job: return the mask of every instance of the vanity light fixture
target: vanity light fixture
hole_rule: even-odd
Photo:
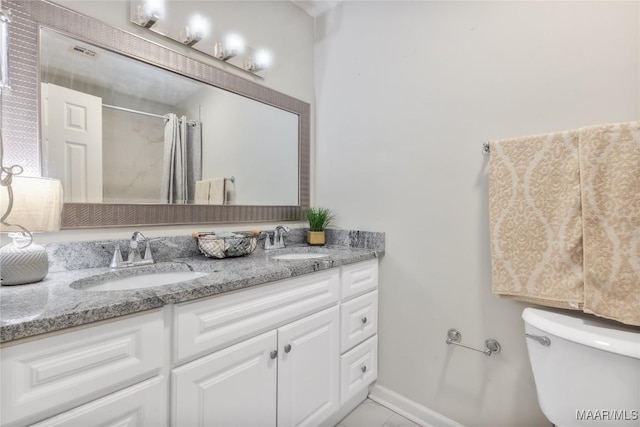
[[[135,20],[137,24],[143,27],[148,29],[152,27],[161,17],[163,13],[164,7],[162,0],[148,0],[141,4],[137,5],[136,9],[136,13]]]
[[[143,26],[145,28],[150,28],[157,22],[160,17],[158,13],[153,13],[149,15],[141,11],[138,19],[139,25]],[[141,6],[137,6],[140,8],[141,10]]]
[[[192,46],[196,43],[202,39],[202,34],[198,33],[193,33],[189,26],[185,25],[181,31],[180,37],[183,44],[187,46]]]
[[[146,20],[141,23],[142,26],[146,28],[150,28],[156,23],[159,18],[159,15],[154,13],[147,17],[146,16]]]
[[[271,65],[272,61],[272,55],[266,50],[262,49],[255,52],[254,56],[249,56],[245,58],[244,65],[245,70],[249,71],[253,73],[259,72],[266,69]]]
[[[223,61],[226,61],[240,54],[244,53],[245,47],[244,40],[238,35],[233,33],[226,36],[224,43],[219,42],[214,45],[214,57]]]
[[[185,11],[183,10],[176,14],[181,16],[173,20],[181,23],[176,25],[171,22],[171,10],[165,11],[164,0],[130,0],[130,22],[148,29],[153,32],[196,50],[224,63],[229,67],[252,74],[256,79],[264,79],[258,73],[270,67],[272,61],[269,53],[265,51],[257,51],[245,45],[243,38],[236,33],[230,33],[221,41],[216,33],[214,40],[209,43],[201,40],[209,38],[209,22],[203,15],[195,14],[189,19],[188,24],[184,24]],[[168,2],[167,7],[172,4]],[[157,21],[159,25],[154,25]]]
[[[180,34],[181,42],[187,46],[192,46],[196,43],[203,39],[207,35],[208,31],[208,21],[201,16],[196,14],[191,19],[189,25],[185,25],[182,29]]]

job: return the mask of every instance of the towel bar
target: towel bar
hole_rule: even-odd
[[[461,333],[457,330],[452,328],[448,330],[446,342],[447,344],[451,344],[459,346],[476,351],[481,352],[486,355],[490,356],[494,353],[500,353],[501,347],[498,341],[494,339],[489,339],[485,340],[485,349],[479,349],[465,345],[460,343],[461,339]]]
[[[490,153],[490,143],[488,142],[484,142],[482,146],[482,154],[485,155],[489,155]]]

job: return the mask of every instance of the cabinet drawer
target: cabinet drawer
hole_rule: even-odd
[[[41,420],[150,377],[158,373],[163,363],[163,319],[160,310],[148,313],[23,343],[3,347],[1,357],[1,403],[2,409],[1,422],[3,426],[28,423]]]
[[[341,297],[343,301],[377,288],[378,284],[378,259],[374,259],[354,264],[348,265],[342,267],[342,282]]]
[[[177,305],[175,309],[175,328],[174,359],[176,364],[184,363],[197,357],[261,333],[285,323],[334,304],[338,301],[340,277],[337,268],[241,291],[195,302]]]
[[[368,338],[376,334],[378,323],[378,291],[373,291],[341,304],[341,354]]]
[[[345,404],[348,400],[366,388],[377,379],[377,334],[350,351],[341,356],[341,389],[340,398],[341,404]]]
[[[163,376],[154,378],[135,385],[41,422],[33,425],[32,427],[83,427],[95,425],[99,422],[99,426],[136,427],[162,427],[167,425],[167,404],[166,381]]]

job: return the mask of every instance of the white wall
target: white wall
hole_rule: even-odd
[[[53,0],[58,4],[79,12],[189,55],[265,86],[312,104],[312,115],[314,98],[313,77],[313,19],[294,4],[287,1],[270,0],[260,1],[216,1],[172,0],[180,2],[183,9],[189,9],[211,18],[212,26],[223,22],[226,27],[234,29],[245,36],[249,45],[268,48],[274,53],[274,63],[270,69],[260,73],[264,80],[233,69],[170,40],[164,38],[129,22],[129,0]],[[233,230],[254,228],[273,229],[273,224],[214,224],[193,226],[135,227],[135,229],[142,229],[147,237],[190,234],[193,230],[228,229]],[[130,228],[82,230],[43,234],[38,236],[38,242],[47,242],[112,238],[119,236],[127,237],[134,228]],[[314,141],[312,128],[312,147]]]
[[[202,124],[202,179],[210,179],[222,177],[235,177],[234,191],[232,203],[239,205],[297,205],[298,198],[298,115],[225,91],[213,88],[209,90],[203,90],[188,100],[191,105],[190,115],[197,118],[200,113]]]
[[[523,335],[522,304],[498,298],[491,293],[487,206],[487,158],[481,155],[481,143],[493,139],[570,129],[591,124],[637,120],[640,115],[639,2],[409,2],[347,1],[316,19],[316,204],[336,210],[340,227],[386,231],[386,254],[381,263],[379,384],[467,426],[549,426],[538,406]],[[486,338],[496,338],[502,345],[502,353],[493,357],[444,344],[448,328],[460,329],[463,343],[481,347]]]

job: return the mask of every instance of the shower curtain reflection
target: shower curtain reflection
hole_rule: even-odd
[[[163,171],[161,186],[161,194],[160,198],[162,203],[175,203],[180,204],[185,203],[187,198],[186,159],[186,140],[187,136],[186,127],[186,117],[182,115],[182,120],[178,119],[177,115],[173,113],[166,114],[164,138]]]
[[[197,129],[188,129],[191,127],[187,121],[186,116],[179,118],[174,113],[170,113],[165,116],[163,167],[160,198],[162,203],[185,204],[190,200],[189,187],[192,187],[192,195],[196,172],[193,160],[195,158],[193,150],[195,146],[200,146],[199,142],[193,140],[198,139],[200,127],[196,125]],[[191,161],[187,160],[190,156]]]

